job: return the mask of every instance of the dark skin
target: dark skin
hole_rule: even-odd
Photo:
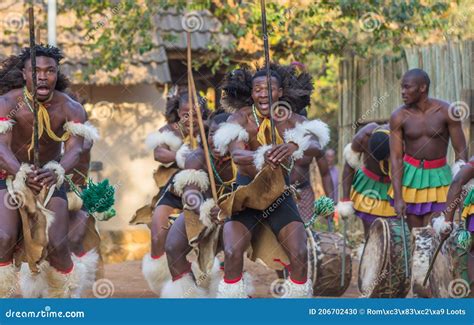
[[[363,153],[363,157],[364,165],[367,169],[381,177],[385,176],[380,167],[379,161],[370,154],[369,147],[369,140],[374,130],[380,126],[376,123],[369,123],[358,131],[353,137],[352,148],[355,152]],[[344,164],[342,181],[343,189],[343,199],[350,199],[350,193],[355,173],[355,171],[347,162]],[[364,234],[367,236],[371,223],[364,220],[362,220],[364,228]],[[388,170],[388,158],[384,160],[385,170]],[[384,123],[381,128],[388,130],[388,125]]]
[[[79,256],[85,253],[83,245],[83,242],[86,232],[88,213],[82,210],[70,212],[69,231],[69,239],[71,250],[75,255]],[[73,183],[79,185],[84,184],[85,180],[83,176],[88,174],[91,156],[91,151],[93,142],[89,140],[84,140],[83,151],[80,157],[78,165],[74,169],[79,171],[81,174],[74,172],[72,178]]]
[[[247,107],[240,110],[229,118],[228,122],[236,123],[242,126],[249,134],[249,142],[234,141],[229,146],[234,163],[238,166],[239,173],[253,177],[257,172],[253,164],[254,151],[261,146],[257,140],[257,126],[252,113],[251,107]],[[233,279],[238,277],[242,274],[243,266],[243,256],[250,244],[252,235],[242,223],[235,221],[224,223],[225,279]],[[307,259],[306,236],[303,223],[297,222],[291,222],[277,234],[277,238],[288,255],[292,269],[291,277],[298,281],[304,281],[307,276]],[[270,110],[266,77],[258,77],[252,81],[252,98],[257,110],[264,116],[269,116]],[[265,154],[265,163],[275,166],[286,161],[298,148],[297,144],[291,143],[276,145]],[[305,121],[304,117],[292,113],[286,120],[276,121],[275,126],[281,136],[286,129],[294,128],[296,124]],[[305,152],[306,156],[318,158],[322,157],[323,152],[316,138],[312,136],[310,145]],[[282,90],[276,78],[272,77],[272,102],[276,102],[282,95]]]
[[[165,205],[160,205],[155,208],[153,212],[151,229],[152,235],[152,239],[151,252],[152,256],[161,256],[165,251],[165,244],[169,229],[168,228],[168,218],[175,210],[173,207]],[[167,130],[171,131],[180,138],[184,140],[183,134],[185,138],[188,134],[190,123],[189,113],[190,107],[188,102],[181,102],[178,111],[178,115],[182,126],[181,130],[183,133],[182,135],[177,122],[170,125],[166,125],[160,129],[160,131]],[[176,151],[171,150],[168,146],[164,144],[155,148],[154,153],[155,160],[161,163],[165,164],[174,162],[176,158]],[[197,115],[195,111],[193,111],[193,132],[195,136],[198,134],[199,129],[197,123]]]
[[[463,166],[454,178],[448,192],[446,208],[444,212],[445,216],[445,220],[448,222],[453,222],[455,212],[460,204],[463,204],[463,196],[467,195],[467,193],[463,193],[463,186],[467,184],[470,180],[474,178],[474,166],[471,164],[467,164]],[[468,270],[469,278],[473,282],[471,286],[471,297],[472,297],[474,286],[474,240],[471,240],[471,246],[470,253],[468,259]],[[446,233],[441,235],[444,237],[448,237],[450,233]],[[474,164],[474,157],[471,157],[470,162]]]
[[[33,163],[28,157],[28,148],[31,142],[33,119],[33,114],[23,101],[22,89],[15,89],[0,97],[0,116],[4,117],[8,116],[16,122],[11,132],[0,135],[0,167],[12,175],[17,174],[21,163]],[[68,121],[84,123],[86,118],[83,107],[64,93],[54,90],[56,84],[58,67],[54,59],[46,57],[37,57],[37,68],[38,100],[45,100],[53,93],[52,99],[46,104],[51,121],[51,128],[59,137],[64,133],[63,125]],[[46,207],[55,213],[55,219],[49,230],[48,260],[52,266],[61,271],[69,270],[72,265],[67,237],[69,220],[66,201],[58,197],[53,197]],[[39,140],[40,150],[39,155],[41,165],[53,160],[59,161],[66,173],[70,173],[79,160],[83,145],[83,137],[71,136],[64,144],[64,154],[61,158],[61,143],[51,140],[46,133]],[[13,259],[13,251],[19,236],[20,219],[19,211],[6,208],[4,204],[8,190],[0,190],[0,207],[1,211],[0,222],[0,262],[7,262]],[[28,174],[27,185],[35,193],[39,193],[43,187],[49,187],[55,185],[57,177],[52,170],[41,168],[35,168],[33,173]],[[25,63],[24,76],[28,88],[31,93],[31,66],[29,60]]]
[[[390,157],[392,169],[391,176],[394,192],[394,207],[398,216],[406,216],[409,228],[427,226],[432,217],[432,213],[422,216],[406,215],[406,204],[403,199],[402,194],[403,160],[403,154],[407,154],[417,159],[432,160],[446,157],[450,139],[453,146],[456,160],[460,159],[467,160],[467,151],[466,142],[460,122],[449,117],[449,104],[443,101],[428,97],[428,86],[419,75],[408,72],[402,79],[401,85],[404,104],[393,112],[390,119],[390,129],[391,133],[390,140]]]
[[[169,267],[172,276],[175,277],[190,270],[190,264],[186,257],[192,248],[189,244],[183,214],[181,214],[172,226],[167,237],[165,248]],[[231,163],[231,159],[222,159],[214,145],[213,137],[218,127],[215,123],[211,123],[208,138],[208,143],[219,175],[224,181],[231,180],[233,176]],[[207,172],[207,168],[203,148],[198,148],[187,157],[185,165],[186,169],[203,170]],[[190,191],[194,192],[199,190],[196,186],[190,185],[185,187],[183,197]],[[221,223],[217,219],[218,208],[215,208],[212,214],[214,223]],[[211,193],[204,193],[203,197],[211,197]],[[199,215],[199,210],[197,207],[194,212]]]

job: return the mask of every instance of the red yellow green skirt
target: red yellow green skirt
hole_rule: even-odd
[[[464,200],[463,212],[462,210],[462,216],[466,221],[466,229],[472,232],[474,232],[474,191],[472,188]]]
[[[445,158],[428,161],[418,160],[405,154],[403,163],[404,171],[402,182],[402,195],[407,207],[407,214],[423,216],[429,213],[440,212],[445,209],[448,189],[452,179],[451,170],[447,163]],[[392,205],[393,203],[393,187],[390,187],[388,193]]]
[[[390,181],[389,177],[382,177],[372,172],[365,167],[363,167],[357,171],[353,181],[351,193],[351,199],[354,203],[354,208],[358,217],[368,222],[372,222],[379,217],[391,218],[396,216],[395,210],[393,208],[390,204],[387,193],[390,186]]]

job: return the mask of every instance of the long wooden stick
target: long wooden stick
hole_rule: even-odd
[[[423,282],[423,287],[425,287],[430,275],[437,257],[443,245],[447,238],[448,237],[446,237],[442,239],[437,248],[432,258],[428,269],[424,279]]]
[[[191,32],[187,31],[187,63],[188,85],[188,102],[190,106],[189,111],[189,130],[191,143],[191,147],[192,149],[196,149],[196,144],[197,146],[194,136],[194,130],[193,121],[194,117],[193,110],[194,105],[193,104],[193,98],[191,86],[192,71],[191,60],[191,38],[190,33]]]
[[[404,254],[405,274],[406,278],[409,278],[409,274],[408,257],[408,251],[406,234],[405,227],[405,221],[404,216],[401,216],[400,221],[401,225],[403,248]]]
[[[34,119],[33,134],[34,132],[33,142],[34,160],[33,162],[36,167],[40,167],[39,152],[39,137],[38,116],[37,101],[36,97],[37,87],[36,62],[36,49],[35,34],[34,11],[33,4],[31,1],[31,5],[29,9],[29,29],[30,51],[30,55],[32,74],[32,103]]]
[[[261,0],[260,4],[261,4],[261,18],[263,37],[264,45],[265,63],[267,79],[268,97],[270,109],[271,134],[272,144],[275,145],[276,143],[276,137],[275,126],[273,116],[273,111],[274,111],[272,103],[272,87],[270,65],[270,57],[268,39],[267,26],[266,21],[266,17],[265,0]]]
[[[210,181],[212,196],[217,205],[218,199],[214,174],[211,163],[208,144],[201,113],[200,104],[198,100],[197,93],[192,72],[191,45],[190,32],[187,32],[188,36],[187,40],[188,40],[187,46],[188,50],[187,62],[188,68],[188,93],[192,93],[192,97],[193,98],[189,97],[189,101],[190,105],[194,101],[195,105],[192,105],[190,112],[192,117],[193,113],[192,109],[195,109],[197,114],[197,119],[199,126],[201,139],[205,157],[208,172]]]

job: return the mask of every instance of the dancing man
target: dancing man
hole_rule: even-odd
[[[84,139],[93,140],[94,131],[85,123],[86,119],[84,108],[65,93],[69,82],[60,71],[60,62],[64,57],[57,47],[36,45],[36,64],[39,137],[39,166],[32,165],[33,157],[33,128],[34,120],[32,96],[32,69],[29,48],[25,48],[18,56],[12,56],[2,62],[0,88],[0,166],[3,170],[0,187],[0,297],[6,297],[12,294],[17,283],[17,277],[15,265],[19,266],[22,261],[27,262],[32,272],[46,277],[47,287],[44,297],[71,297],[79,285],[79,280],[85,271],[72,261],[68,241],[69,217],[66,194],[63,183],[65,174],[70,172],[78,164]],[[61,146],[64,142],[64,153],[61,157]],[[14,207],[8,202],[14,202],[18,205]]]
[[[392,218],[396,217],[395,211],[390,204],[387,194],[390,185],[389,166],[389,156],[390,152],[389,141],[389,132],[387,124],[379,125],[376,123],[369,123],[358,131],[353,138],[352,142],[346,146],[343,153],[345,161],[343,172],[343,197],[339,202],[337,206],[338,211],[342,218],[347,218],[352,215],[357,215],[363,222],[365,236],[367,236],[370,226],[375,219],[379,217],[386,218]]]

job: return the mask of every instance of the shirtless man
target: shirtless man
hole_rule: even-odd
[[[448,188],[452,178],[450,169],[446,161],[448,145],[450,139],[454,149],[456,161],[454,167],[464,164],[467,158],[466,141],[462,130],[460,121],[455,118],[456,114],[447,102],[428,97],[430,82],[428,75],[422,69],[411,69],[403,76],[401,85],[404,104],[393,112],[390,119],[390,152],[392,188],[389,193],[398,216],[406,216],[409,228],[427,226],[434,212],[442,212],[445,207]]]
[[[315,130],[312,122],[297,114],[289,114],[287,119],[275,121],[276,136],[277,144],[271,146],[269,121],[270,109],[266,73],[263,69],[252,75],[250,86],[253,105],[242,107],[230,117],[228,122],[221,126],[214,137],[214,142],[218,148],[222,148],[221,155],[227,151],[227,146],[238,169],[236,184],[243,185],[250,183],[257,173],[266,163],[274,167],[282,163],[288,165],[288,159],[298,160],[306,156],[318,158],[323,156],[323,151],[316,135],[319,130]],[[292,196],[286,196],[278,207],[270,212],[267,218],[270,227],[289,258],[291,266],[291,273],[287,282],[289,290],[286,297],[307,297],[312,295],[312,285],[307,276],[307,254],[305,229]],[[264,216],[263,212],[247,208],[226,220],[223,237],[225,258],[224,269],[224,278],[219,285],[218,292],[218,297],[224,298],[228,297],[243,298],[248,296],[248,285],[242,277],[244,254],[251,242],[252,237],[257,227],[261,226]],[[271,74],[272,102],[276,103],[283,95],[283,88],[282,77],[273,69]]]
[[[49,115],[50,125],[43,119],[44,131],[39,140],[39,167],[32,166],[33,158],[32,142],[33,124],[33,114],[31,110],[32,72],[29,48],[24,49],[19,56],[13,56],[4,61],[1,75],[6,76],[1,80],[0,115],[0,166],[5,172],[0,184],[0,296],[5,297],[16,284],[16,276],[13,261],[13,254],[19,238],[21,224],[18,210],[5,205],[12,199],[7,189],[7,178],[13,178],[13,193],[22,193],[28,189],[37,195],[44,187],[49,188],[56,186],[53,196],[45,207],[54,213],[54,219],[48,230],[47,262],[44,269],[48,286],[46,297],[70,297],[73,291],[78,285],[79,275],[71,258],[68,240],[69,219],[66,195],[62,182],[65,174],[71,172],[78,162],[83,146],[83,140],[88,135],[85,112],[82,106],[64,93],[68,85],[67,79],[59,72],[60,61],[63,57],[61,51],[54,47],[36,45],[37,93],[38,107],[45,115]],[[64,154],[61,158],[61,144],[64,140]]]

